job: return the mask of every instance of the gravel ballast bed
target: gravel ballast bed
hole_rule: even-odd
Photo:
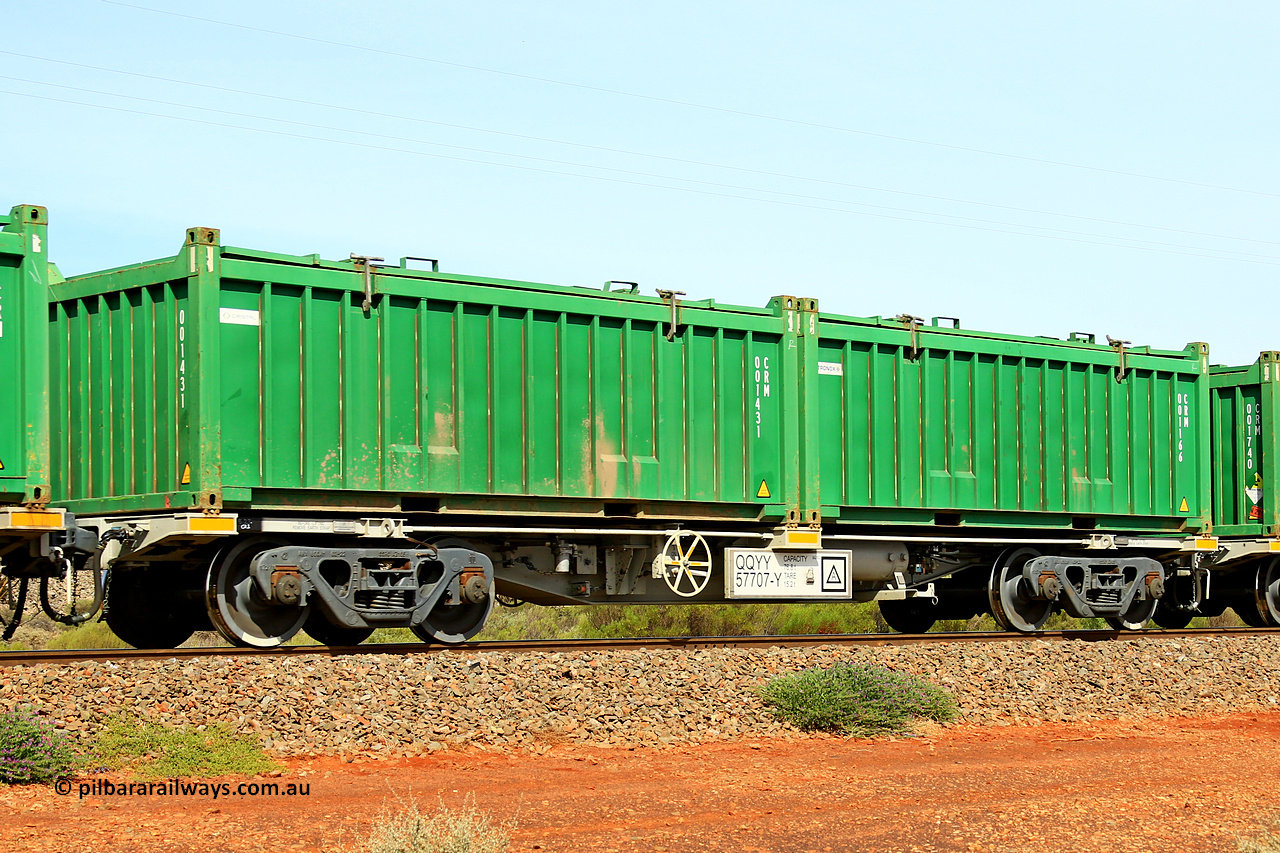
[[[842,662],[874,663],[924,677],[954,694],[964,722],[997,725],[1280,709],[1280,637],[1210,637],[1096,643],[1042,641],[862,648],[664,650],[552,653],[448,653],[402,657],[376,654],[334,658],[206,658],[18,666],[0,669],[0,709],[31,711],[86,741],[112,716],[195,727],[221,723],[260,734],[269,753],[284,756],[327,754],[348,756],[411,755],[462,747],[544,750],[557,742],[620,746],[651,746],[797,733],[775,719],[754,690],[775,675]]]

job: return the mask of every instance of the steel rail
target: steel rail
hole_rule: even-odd
[[[1030,634],[1007,632],[975,632],[908,634],[834,634],[826,635],[638,638],[538,640],[474,642],[448,646],[417,643],[374,644],[339,647],[312,645],[284,646],[268,649],[232,647],[196,647],[162,650],[115,649],[0,651],[0,667],[97,661],[186,659],[209,657],[285,657],[375,655],[504,652],[562,652],[655,649],[790,648],[825,646],[885,647],[903,645],[1032,641],[1064,641],[1103,642],[1120,640],[1273,636],[1280,636],[1280,628],[1247,628],[1151,629],[1139,631],[1093,630],[1047,631]]]

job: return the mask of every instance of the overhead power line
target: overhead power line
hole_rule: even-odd
[[[327,39],[128,3],[117,0],[99,0],[110,5],[317,44],[531,81],[629,98],[836,132],[854,134],[875,138],[1053,166],[1244,194],[1280,198],[1278,193],[1101,167],[902,136],[708,104],[597,86],[552,78],[456,62],[353,43]]]
[[[583,174],[554,169],[485,160],[305,134],[225,123],[184,116],[178,116],[0,89],[2,94],[130,114],[326,143],[514,169],[538,173],[562,175],[655,189],[664,189],[687,193],[793,207],[974,230],[1170,254],[1280,266],[1280,258],[1262,255],[1250,257],[1246,253],[1190,247],[1199,251],[1188,251],[1184,248],[1160,248],[1156,245],[1133,245],[1150,242],[1106,235],[1065,236],[1074,232],[1058,234],[1038,232],[1059,230],[1008,223],[996,223],[1028,230],[1016,231],[984,225],[855,210],[799,202],[740,195],[690,187],[669,186],[622,178]],[[342,133],[361,133],[343,128],[333,128]],[[653,176],[670,180],[687,180],[663,176]],[[946,214],[924,213],[929,216],[942,217]],[[1103,239],[1083,239],[1096,236]],[[769,192],[744,188],[748,191]]]
[[[398,120],[608,153],[652,159],[681,164],[720,169],[759,176],[804,181],[832,186],[898,195],[926,200],[974,206],[998,210],[1159,231],[1177,234],[1271,245],[1280,245],[1278,241],[1178,228],[950,197],[759,169],[555,139],[373,110],[346,105],[315,101],[130,71],[3,50],[0,54],[90,70],[232,94],[261,98],[291,104],[343,111],[362,115]],[[191,105],[157,101],[164,104],[202,109]],[[40,81],[28,81],[52,86],[59,85]],[[122,97],[133,97],[112,93],[99,93]],[[95,90],[66,87],[88,92]]]
[[[626,169],[450,144],[342,127],[337,127],[174,102],[1,75],[0,79],[10,80],[182,109],[188,109],[260,121],[267,121],[309,129],[363,136],[390,141],[431,146],[466,152],[519,159],[560,166],[609,172],[634,177],[673,181],[744,192],[752,192],[816,202],[839,204],[914,215],[930,216],[967,222],[1018,228],[1028,228],[1060,234],[1106,239],[1118,239],[1137,244],[1221,252],[1225,254],[1280,260],[1274,256],[1230,250],[1170,243],[994,220],[989,220],[930,211],[909,209],[739,185]]]

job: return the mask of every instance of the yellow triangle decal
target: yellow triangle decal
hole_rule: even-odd
[[[1181,502],[1179,509],[1180,512],[1188,512],[1189,510],[1188,502],[1184,497]]]
[[[757,492],[757,498],[767,498],[772,497],[765,481],[762,479],[760,486]]]
[[[4,470],[4,465],[2,461],[0,461],[0,470]]]
[[[191,480],[191,473],[190,464],[185,464],[180,482],[182,485],[190,484]]]

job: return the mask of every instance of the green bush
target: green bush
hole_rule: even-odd
[[[851,603],[817,602],[810,604],[773,604],[762,601],[730,604],[664,605],[599,605],[583,608],[575,636],[597,638],[620,637],[755,636],[779,636],[883,632],[889,630],[878,618],[878,609],[874,603]]]
[[[174,728],[153,721],[143,722],[117,718],[109,721],[98,737],[93,751],[94,763],[116,770],[127,768],[141,778],[206,777],[225,775],[254,775],[275,769],[276,765],[266,756],[256,736],[238,733],[221,724],[211,725],[204,729]]]
[[[49,639],[44,648],[49,649],[126,649],[131,647],[112,632],[105,622],[93,620],[63,631]]]
[[[47,724],[21,713],[10,712],[0,715],[0,782],[11,784],[23,784],[50,781],[70,776],[76,759],[66,738]]]
[[[509,849],[511,824],[494,824],[489,815],[476,809],[469,797],[462,807],[456,809],[442,808],[434,815],[423,815],[415,804],[410,803],[398,813],[383,812],[366,838],[354,848],[350,848],[351,853],[501,853]]]
[[[775,678],[760,688],[759,695],[778,716],[804,730],[826,730],[861,736],[909,731],[912,721],[918,717],[948,723],[959,713],[954,700],[947,692],[917,677],[874,666],[843,664],[826,669],[814,669]]]
[[[531,604],[525,604],[515,608],[495,606],[485,626],[475,640],[480,641],[506,641],[554,638],[575,638],[581,636],[579,629],[582,620],[584,608],[568,606],[542,606]]]

